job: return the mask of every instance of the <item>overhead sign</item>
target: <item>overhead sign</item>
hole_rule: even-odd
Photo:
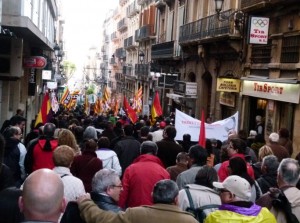
[[[277,83],[269,82],[251,81],[245,80],[243,81],[242,94],[245,95],[257,97],[274,100],[287,102],[294,103],[299,103],[300,89],[300,85],[298,84]]]
[[[226,92],[240,92],[240,80],[236,79],[224,78],[217,78],[217,85],[216,89],[217,91]]]
[[[29,57],[25,57],[23,60],[23,67],[26,68],[31,68],[42,69],[47,65],[47,61],[46,58],[45,58],[41,56],[33,56]]]
[[[201,121],[190,116],[176,109],[175,118],[175,127],[177,131],[176,138],[174,139],[178,140],[182,140],[184,134],[189,133],[191,136],[191,141],[198,141],[199,138],[200,128]],[[238,112],[235,113],[235,114],[223,120],[218,121],[210,124],[206,123],[205,124],[205,132],[206,138],[214,138],[222,141],[222,142],[228,139],[228,135],[229,131],[234,130],[237,132],[238,128]]]
[[[265,17],[251,17],[250,22],[249,44],[267,44],[268,42],[269,21],[269,18]]]

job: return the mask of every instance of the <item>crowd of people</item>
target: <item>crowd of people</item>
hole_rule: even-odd
[[[126,116],[116,117],[112,115],[102,116],[85,116],[62,112],[47,123],[32,124],[32,129],[27,135],[23,135],[26,119],[20,114],[15,114],[1,130],[0,139],[0,222],[67,222],[111,222],[116,223],[155,222],[185,222],[190,223],[203,222],[269,222],[292,223],[300,221],[300,186],[299,179],[300,173],[299,160],[291,158],[293,149],[288,130],[283,128],[270,134],[265,142],[261,122],[261,117],[257,117],[257,129],[250,131],[249,136],[243,130],[230,132],[226,141],[222,142],[215,139],[207,139],[204,147],[193,141],[187,132],[181,141],[175,141],[177,131],[174,125],[174,116],[160,117],[154,125],[147,116],[140,117],[138,122],[133,125]]]

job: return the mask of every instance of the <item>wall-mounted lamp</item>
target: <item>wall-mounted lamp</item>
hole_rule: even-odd
[[[54,49],[55,56],[57,57],[60,51],[60,48],[58,44],[56,42],[55,45],[53,49]]]
[[[139,59],[141,63],[143,63],[145,55],[143,51],[140,51],[139,54]]]
[[[217,17],[219,21],[223,21],[228,20],[233,16],[233,19],[235,23],[235,27],[241,32],[241,28],[244,23],[244,13],[240,10],[235,11],[229,14],[230,15],[226,15],[223,13],[221,13],[222,7],[223,9],[224,0],[214,0],[215,2],[215,10],[217,14]]]

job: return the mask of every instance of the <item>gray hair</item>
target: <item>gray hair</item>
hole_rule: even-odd
[[[293,186],[297,186],[296,185],[299,180],[300,170],[299,165],[297,160],[290,158],[284,158],[279,165],[278,170],[278,175],[281,177],[282,181],[283,181],[289,185]]]
[[[153,203],[170,204],[174,203],[175,199],[178,195],[179,191],[177,184],[173,181],[168,179],[164,180],[161,180],[156,183],[154,187],[152,196],[153,198]]]
[[[145,141],[141,144],[140,149],[140,154],[151,154],[155,155],[157,154],[157,150],[158,148],[156,143],[151,141]]]
[[[273,173],[277,171],[279,165],[278,158],[274,155],[268,155],[264,157],[262,161],[262,166],[266,166],[267,168],[267,172],[269,173]]]
[[[96,139],[96,140],[98,139],[97,135],[97,131],[96,131],[95,127],[91,126],[88,126],[85,130],[83,134],[83,139]]]
[[[118,173],[114,170],[110,169],[101,169],[95,174],[92,180],[92,191],[99,193],[105,193],[108,187],[116,184],[119,178],[119,177]]]

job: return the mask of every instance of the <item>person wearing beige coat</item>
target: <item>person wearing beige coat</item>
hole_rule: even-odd
[[[82,218],[87,222],[92,223],[100,222],[121,223],[141,223],[139,222],[148,223],[158,222],[169,223],[198,223],[196,219],[190,213],[183,211],[177,206],[178,202],[178,194],[179,190],[175,182],[171,180],[160,180],[154,187],[152,196],[153,198],[154,205],[150,206],[144,206],[129,208],[124,212],[115,213],[106,211],[99,209],[95,203],[91,201],[88,194],[80,197],[77,201],[79,205],[79,209],[81,213]]]

